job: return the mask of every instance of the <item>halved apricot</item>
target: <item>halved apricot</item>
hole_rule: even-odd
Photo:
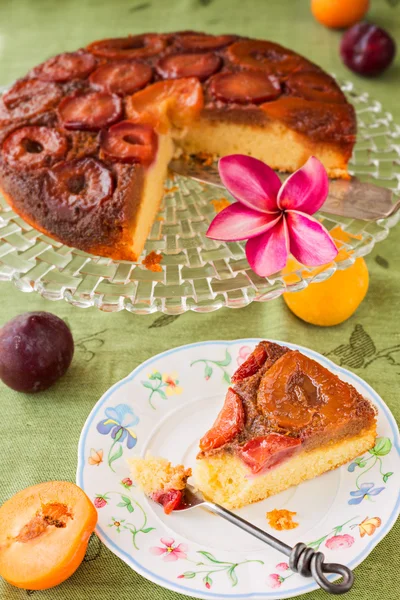
[[[32,590],[40,590],[53,587],[64,581],[74,573],[84,558],[88,542],[97,522],[97,511],[85,493],[76,485],[70,482],[52,481],[30,487],[17,493],[0,507],[0,576],[16,587]]]
[[[129,119],[138,122],[150,124],[161,133],[167,132],[171,124],[179,128],[185,126],[198,116],[204,104],[202,87],[198,79],[194,77],[180,78],[157,82],[136,93],[127,100],[126,111]]]

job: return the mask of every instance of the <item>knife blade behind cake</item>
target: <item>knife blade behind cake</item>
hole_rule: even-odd
[[[391,216],[400,209],[400,200],[395,197],[392,190],[369,183],[362,183],[356,177],[349,180],[330,180],[328,197],[320,211],[324,213],[369,221],[374,221]],[[194,179],[200,182],[214,186],[224,188],[218,172],[217,163],[206,165],[200,161],[193,159],[189,160],[177,157],[170,162],[169,169],[176,174]],[[279,175],[283,181],[288,175]]]

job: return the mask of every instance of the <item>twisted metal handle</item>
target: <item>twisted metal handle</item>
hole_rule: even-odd
[[[291,570],[305,577],[313,577],[320,587],[327,592],[333,594],[342,594],[348,592],[352,587],[354,580],[354,576],[351,570],[346,566],[334,563],[324,563],[324,554],[316,551],[302,543],[296,544],[293,548],[235,514],[221,506],[208,501],[206,501],[201,505],[227,520],[238,527],[269,545],[271,547],[289,557],[289,565]],[[343,576],[343,581],[336,584],[329,581],[325,574],[337,574]]]
[[[292,571],[296,572],[305,577],[313,577],[320,587],[330,594],[342,594],[348,592],[352,587],[354,580],[354,573],[346,566],[334,563],[324,563],[324,554],[306,546],[304,543],[297,543],[291,551],[289,558],[289,566]],[[340,574],[344,580],[340,583],[331,583],[324,574]]]

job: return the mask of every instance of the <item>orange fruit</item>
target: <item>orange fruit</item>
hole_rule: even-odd
[[[296,292],[287,292],[283,294],[285,303],[296,316],[309,323],[321,326],[331,326],[339,324],[348,319],[356,310],[363,300],[368,290],[369,276],[367,267],[363,258],[357,258],[353,265],[343,270],[338,270],[328,279],[319,283],[313,283],[303,290]],[[289,261],[285,269],[291,269]]]
[[[82,490],[72,482],[52,481],[27,488],[17,493],[0,507],[0,576],[16,587],[31,590],[42,590],[58,585],[73,574],[84,558],[88,542],[97,522],[97,512],[93,504]]]
[[[327,27],[332,28],[345,28],[350,27],[362,19],[369,8],[369,0],[311,0],[311,10],[314,17],[318,22]]]

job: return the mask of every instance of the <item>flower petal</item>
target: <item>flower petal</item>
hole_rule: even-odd
[[[162,544],[163,544],[167,547],[172,547],[175,542],[176,541],[172,538],[161,538],[160,540]]]
[[[364,490],[358,489],[358,490],[350,492],[350,495],[355,497],[362,496],[366,493]]]
[[[364,493],[364,494],[368,492],[374,487],[374,483],[367,482],[360,484],[360,492]]]
[[[329,188],[329,180],[325,169],[321,162],[316,158],[311,156],[303,166],[287,178],[280,190],[278,196],[278,205],[280,209],[287,210],[298,210],[311,215],[321,208],[327,197]]]
[[[331,262],[337,256],[338,251],[334,242],[330,235],[323,225],[313,218],[308,215],[295,211],[290,210],[285,213],[288,228],[290,243],[290,251],[297,260],[304,265],[309,266],[319,266]]]
[[[137,439],[136,434],[132,431],[128,429],[129,430],[125,430],[127,433],[127,440],[126,444],[128,449],[132,449],[136,444],[137,443]]]
[[[212,221],[206,234],[210,238],[225,241],[235,241],[248,239],[259,235],[274,226],[277,221],[281,218],[281,213],[277,213],[271,214],[258,212],[249,208],[238,202],[232,204],[219,213]]]
[[[109,419],[105,419],[98,423],[97,428],[98,432],[104,435],[107,435],[116,424],[115,420]]]
[[[165,554],[162,561],[169,562],[177,561],[179,557],[174,551]]]
[[[105,413],[108,418],[111,419],[115,420],[116,422],[120,422],[120,411],[118,410],[120,406],[119,404],[119,406],[115,408],[111,407],[107,407],[105,410]]]
[[[250,208],[263,212],[272,212],[277,210],[277,197],[281,184],[279,177],[267,164],[255,158],[240,154],[234,154],[219,159],[219,174],[224,185],[235,198]]]
[[[166,548],[156,547],[152,547],[151,546],[150,551],[153,555],[161,555],[167,552]]]
[[[364,497],[365,496],[360,496],[362,497],[354,498],[350,499],[348,502],[349,505],[356,505],[361,503]]]
[[[373,496],[380,494],[385,488],[383,487],[379,487],[381,488],[375,488],[369,491],[368,494],[368,495]]]
[[[248,241],[246,245],[246,256],[251,267],[256,274],[262,277],[267,277],[281,270],[286,264],[288,256],[289,246],[288,234],[285,219],[283,218],[272,228],[268,231]]]

